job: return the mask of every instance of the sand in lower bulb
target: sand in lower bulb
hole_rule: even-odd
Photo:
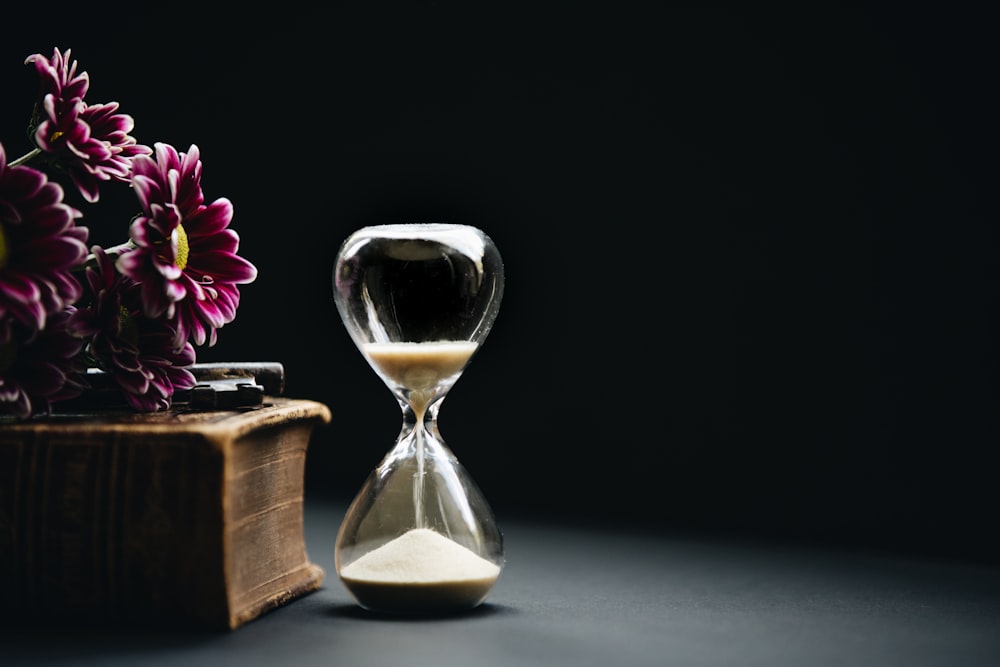
[[[481,603],[499,578],[501,567],[433,530],[422,528],[411,530],[341,568],[340,579],[362,607],[372,610],[389,613],[441,613],[470,609]]]

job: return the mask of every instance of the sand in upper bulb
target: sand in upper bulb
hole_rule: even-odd
[[[431,529],[420,528],[411,530],[362,556],[341,569],[340,579],[361,605],[370,610],[394,613],[436,613],[469,609],[482,602],[499,578],[501,567]]]
[[[364,352],[384,374],[400,385],[410,390],[410,404],[417,416],[421,417],[440,383],[461,371],[477,348],[477,343],[469,341],[435,341],[422,342],[368,343],[363,346]]]

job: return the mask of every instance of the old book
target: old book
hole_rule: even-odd
[[[106,409],[88,414],[59,414],[22,422],[0,422],[0,614],[8,618],[85,621],[170,621],[233,629],[322,586],[325,572],[309,560],[303,533],[304,475],[307,449],[316,427],[330,421],[330,410],[320,402],[265,396],[256,407],[221,410],[196,410],[182,407],[152,415]]]

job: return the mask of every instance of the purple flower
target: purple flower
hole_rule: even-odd
[[[105,372],[109,373],[122,390],[128,403],[139,412],[152,412],[170,408],[174,391],[192,388],[197,382],[188,368],[196,361],[194,347],[186,342],[180,346],[175,345],[177,334],[174,321],[162,318],[150,318],[144,313],[141,287],[129,278],[116,272],[112,260],[101,247],[93,246],[94,266],[87,268],[86,277],[93,299],[89,306],[79,308],[70,323],[70,331],[89,340],[88,352]]]
[[[6,335],[0,342],[0,413],[24,419],[34,415],[50,414],[53,403],[78,396],[86,386],[85,367],[80,356],[84,341],[71,334],[66,327],[74,309],[70,307],[65,310],[52,314],[45,329],[25,333],[24,328],[15,326],[8,329]]]
[[[89,88],[89,74],[85,72],[77,73],[77,61],[71,59],[71,49],[67,49],[64,55],[57,47],[50,60],[39,54],[34,54],[25,59],[25,64],[34,64],[40,78],[40,93],[39,97],[43,99],[49,95],[58,100],[83,100]]]
[[[234,319],[240,300],[238,285],[253,282],[257,275],[256,266],[238,255],[239,235],[229,227],[233,213],[232,202],[222,197],[205,206],[200,180],[202,171],[198,146],[192,145],[187,153],[178,153],[171,145],[156,143],[155,157],[137,156],[133,162],[132,185],[144,210],[131,223],[130,238],[136,249],[119,256],[117,269],[140,284],[146,315],[152,318],[164,317],[176,320],[178,345],[192,338],[197,345],[214,345],[217,339],[217,330]]]
[[[148,146],[140,145],[129,133],[134,129],[134,119],[129,115],[117,113],[119,106],[117,102],[89,106],[83,101],[89,87],[89,78],[86,72],[77,75],[77,62],[70,59],[71,49],[63,54],[56,48],[50,60],[39,54],[33,54],[26,59],[26,64],[34,64],[41,80],[40,102],[36,105],[37,125],[34,134],[34,140],[39,149],[52,155],[57,164],[65,169],[85,200],[91,203],[98,202],[100,183],[111,179],[128,181],[131,161],[136,155],[149,155],[152,151]]]
[[[10,336],[10,327],[17,322],[29,332],[46,328],[48,315],[61,311],[79,298],[83,289],[71,270],[82,265],[86,257],[88,229],[74,224],[82,213],[63,202],[63,190],[61,186],[48,180],[44,173],[27,166],[8,167],[3,145],[0,143],[0,289],[0,342]]]

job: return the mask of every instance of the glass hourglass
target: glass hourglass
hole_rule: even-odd
[[[491,509],[479,488],[442,439],[436,422],[441,404],[489,332],[498,311],[504,287],[503,263],[491,239],[476,227],[454,224],[417,223],[369,226],[356,231],[344,241],[338,253],[333,278],[334,299],[344,325],[361,352],[401,405],[403,423],[395,444],[368,477],[347,510],[337,535],[335,564],[339,578],[361,607],[381,613],[448,613],[471,609],[484,601],[498,579],[504,564],[502,537]]]

